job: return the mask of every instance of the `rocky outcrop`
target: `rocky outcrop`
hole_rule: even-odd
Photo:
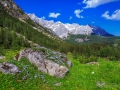
[[[33,50],[29,48],[21,51],[20,52],[20,53],[16,55],[14,59],[16,60],[20,60],[22,57],[26,57],[31,63],[38,67],[38,71],[39,70],[48,74],[52,76],[59,77],[59,78],[63,78],[68,71],[69,71],[68,68],[55,62],[51,60],[47,60],[46,57],[46,55],[42,52],[44,51],[37,50]],[[68,62],[69,64],[71,63],[69,62]]]
[[[25,14],[20,7],[17,6],[16,3],[13,2],[13,0],[0,0],[0,5],[1,3],[3,7],[4,6],[9,14],[14,17],[24,19],[29,19],[28,15]]]
[[[20,71],[17,66],[11,63],[3,62],[4,63],[0,63],[0,70],[2,73],[9,74],[13,74],[21,72]]]

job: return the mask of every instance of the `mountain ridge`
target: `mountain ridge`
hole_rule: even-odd
[[[48,28],[55,32],[60,38],[65,38],[70,34],[68,33],[76,35],[80,34],[87,35],[89,35],[94,34],[102,36],[112,36],[114,35],[110,34],[103,29],[97,26],[89,25],[90,24],[84,25],[80,25],[76,23],[71,24],[67,23],[63,23],[59,21],[55,22],[52,20],[49,21],[42,18],[38,18],[35,14],[28,14],[29,17],[35,22],[43,26],[44,27]]]

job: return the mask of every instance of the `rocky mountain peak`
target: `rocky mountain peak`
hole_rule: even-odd
[[[63,23],[59,21],[57,22],[55,22],[51,20],[52,21],[45,20],[41,18],[39,18],[36,16],[34,15],[36,14],[28,14],[28,15],[32,20],[41,25],[44,27],[48,28],[53,31],[61,38],[66,38],[70,34],[79,35],[77,34],[89,35],[96,34],[94,35],[107,36],[105,35],[110,36],[114,36],[110,34],[103,29],[97,26],[86,24],[88,25],[80,25],[76,23],[71,24],[67,23]]]
[[[4,7],[9,14],[14,17],[24,19],[29,19],[28,15],[25,14],[20,7],[16,5],[16,3],[12,0],[0,0],[0,4]]]

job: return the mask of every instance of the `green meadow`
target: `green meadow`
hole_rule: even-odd
[[[0,73],[0,90],[120,90],[120,62],[118,61],[110,61],[105,58],[98,58],[97,62],[99,63],[95,65],[83,63],[85,64],[80,63],[80,60],[78,60],[82,57],[80,56],[75,59],[74,59],[73,55],[69,53],[68,56],[70,60],[71,60],[73,64],[71,68],[69,68],[69,72],[67,74],[64,78],[56,78],[48,75],[37,70],[37,67],[33,65],[25,58],[23,58],[19,61],[13,59],[14,55],[19,51],[7,51],[5,55],[6,57],[5,59],[1,60],[0,61],[1,62],[6,61],[12,63],[13,63],[19,67],[21,72],[17,74],[13,75]]]

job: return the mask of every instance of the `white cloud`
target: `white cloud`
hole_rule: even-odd
[[[60,13],[56,13],[52,12],[53,13],[49,13],[49,17],[54,18],[56,18],[61,15]]]
[[[94,8],[100,5],[112,2],[119,1],[117,0],[84,0],[82,3],[86,4],[86,7],[83,8]]]
[[[107,18],[105,19],[110,19],[112,18],[108,15],[109,13],[107,10],[103,15],[102,13],[102,17]]]
[[[69,20],[70,20],[74,17],[70,16]]]
[[[41,19],[45,19],[45,16],[44,16],[42,17],[41,18]]]
[[[84,18],[82,15],[81,18]]]
[[[120,9],[117,10],[116,9],[110,17],[109,12],[110,11],[106,11],[103,15],[102,13],[102,17],[107,18],[105,19],[116,20],[120,20]]]
[[[77,18],[85,18],[79,14],[84,11],[79,9],[77,10],[75,10],[74,13],[75,14]]]

